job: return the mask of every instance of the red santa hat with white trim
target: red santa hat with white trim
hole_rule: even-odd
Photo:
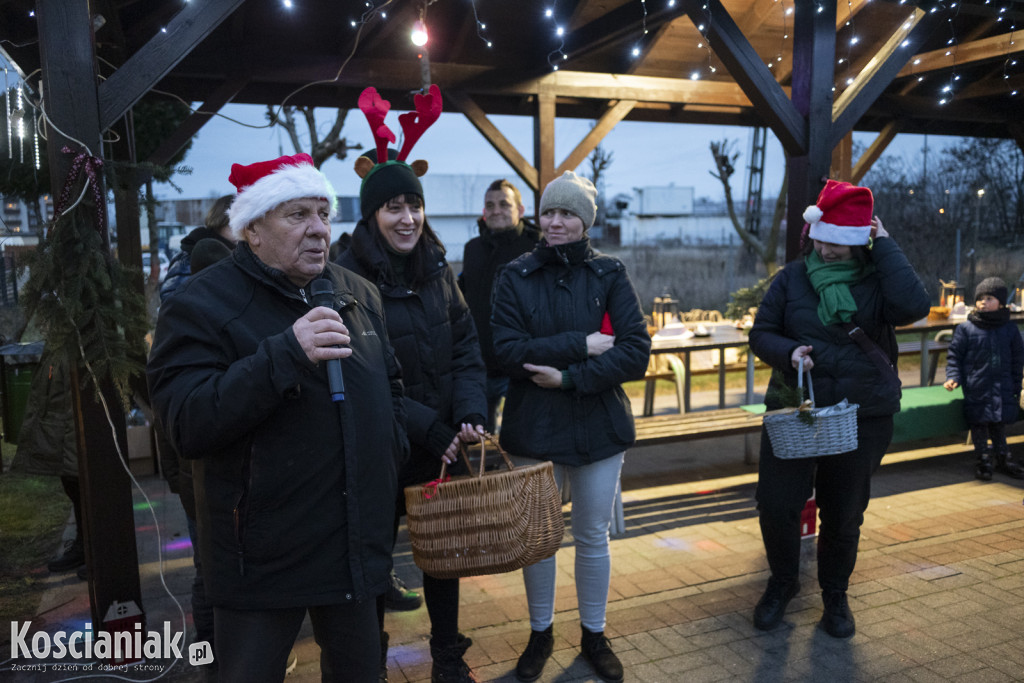
[[[873,213],[873,197],[870,188],[855,186],[846,182],[828,180],[815,204],[806,208],[802,216],[809,226],[808,236],[814,240],[836,244],[854,246],[868,245],[871,230],[871,221]]]
[[[240,233],[250,223],[260,218],[279,205],[289,200],[311,197],[325,199],[330,203],[330,218],[335,217],[337,210],[337,198],[334,190],[324,174],[314,167],[312,158],[307,154],[301,153],[247,165],[233,164],[229,180],[237,189],[238,193],[228,211],[229,224],[233,232]]]

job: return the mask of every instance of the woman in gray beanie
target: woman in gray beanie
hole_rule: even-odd
[[[569,484],[573,499],[571,524],[576,547],[575,578],[582,632],[581,651],[604,681],[623,681],[623,669],[604,634],[610,575],[609,529],[625,451],[636,441],[631,406],[620,384],[644,377],[651,344],[639,299],[621,261],[592,250],[587,234],[596,217],[596,190],[591,182],[569,171],[547,185],[540,202],[542,241],[533,251],[516,258],[503,270],[496,285],[491,322],[495,351],[510,378],[500,442],[522,465],[551,460],[559,487]],[[523,569],[531,622],[531,639],[517,663],[516,676],[521,681],[537,680],[552,652],[556,573],[555,556]]]

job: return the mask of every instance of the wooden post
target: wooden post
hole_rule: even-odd
[[[130,481],[126,469],[127,458],[124,416],[111,382],[101,380],[100,395],[106,406],[97,399],[92,378],[80,363],[72,364],[73,410],[76,425],[85,552],[89,571],[89,591],[93,628],[101,631],[104,615],[114,602],[125,603],[132,601],[142,609]],[[59,196],[68,175],[73,156],[60,152],[65,145],[80,153],[84,142],[94,156],[101,156],[101,135],[95,66],[95,48],[88,0],[36,0],[36,17],[39,29],[44,97],[49,121],[47,134],[52,193]],[[97,210],[106,212],[105,206],[95,207],[88,192],[82,206],[64,219],[92,222]],[[103,248],[109,250],[109,235],[103,232]],[[125,456],[124,462],[118,457],[117,442]]]
[[[539,220],[540,204],[540,199],[546,185],[554,178],[555,166],[555,95],[550,93],[539,93],[537,97],[534,121],[534,165],[538,174],[538,186],[535,192],[535,215]]]
[[[792,102],[797,110],[807,121],[807,138],[802,156],[789,156],[790,175],[787,212],[786,261],[792,260],[798,256],[800,249],[800,234],[804,223],[802,215],[806,207],[814,202],[829,172],[832,147],[829,140],[832,126],[833,81],[835,49],[835,24],[836,6],[832,3],[804,2],[796,2],[794,22],[794,36]]]

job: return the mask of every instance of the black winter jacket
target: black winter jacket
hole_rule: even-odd
[[[147,373],[154,406],[178,452],[203,456],[194,465],[201,559],[208,597],[214,605],[237,609],[266,609],[341,603],[372,598],[386,589],[391,563],[396,468],[405,448],[400,370],[389,344],[379,295],[369,283],[332,264],[322,274],[335,283],[335,304],[350,332],[353,354],[341,361],[348,393],[345,402],[332,403],[325,369],[310,362],[293,334],[292,324],[311,309],[306,293],[257,259],[244,242],[231,255],[190,278],[161,308]]]
[[[458,282],[472,314],[480,341],[481,353],[489,375],[500,376],[500,364],[495,356],[490,325],[492,293],[497,274],[500,269],[515,258],[534,249],[541,236],[539,228],[523,218],[515,228],[494,233],[490,230],[482,219],[478,219],[479,236],[468,241],[464,248],[462,272],[459,276]]]
[[[796,370],[792,367],[791,355],[796,346],[813,345],[811,356],[814,363],[812,374],[816,404],[820,406],[832,405],[846,398],[851,403],[859,404],[858,417],[888,416],[900,411],[900,393],[886,390],[878,368],[840,325],[823,325],[817,314],[819,299],[808,278],[803,258],[789,263],[776,275],[759,307],[750,335],[750,346],[755,355],[774,369],[765,398],[766,407],[771,410],[785,407],[778,393],[784,384],[794,388],[797,383]],[[849,288],[858,306],[852,322],[863,329],[866,335],[878,344],[893,362],[898,358],[893,326],[909,324],[926,316],[931,305],[925,288],[895,241],[890,238],[875,239],[870,258],[876,271]]]
[[[630,403],[620,384],[642,378],[646,372],[651,344],[640,302],[623,264],[617,259],[594,251],[587,239],[554,248],[542,242],[535,250],[514,260],[502,272],[495,287],[492,325],[496,353],[511,379],[500,434],[501,445],[513,454],[574,466],[584,465],[621,453],[635,443],[635,428]],[[537,386],[522,365],[526,363],[549,366],[568,372],[573,389],[548,389]],[[586,336],[599,330],[606,311],[614,331],[614,347],[598,356],[588,358]]]
[[[962,388],[965,400],[964,409],[966,422],[970,425],[993,422],[1011,423],[1017,420],[1019,412],[1019,399],[1024,371],[1024,343],[1015,322],[1008,322],[998,327],[987,329],[968,320],[955,328],[947,356],[946,378],[956,381]]]
[[[339,256],[338,263],[374,283],[379,289],[383,302],[389,336],[402,370],[411,459],[401,468],[399,479],[400,487],[436,479],[441,467],[440,456],[427,450],[427,432],[436,420],[456,429],[461,419],[474,415],[482,418],[486,413],[485,374],[472,317],[455,281],[455,276],[440,250],[430,245],[435,270],[428,274],[426,283],[416,291],[388,280],[388,257],[380,243],[375,240],[367,223],[363,220],[354,228],[351,246]]]

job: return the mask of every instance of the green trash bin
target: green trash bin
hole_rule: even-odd
[[[32,379],[39,366],[39,362],[44,348],[44,341],[28,343],[17,343],[0,346],[0,395],[2,399],[3,439],[9,443],[17,444],[26,409]]]

